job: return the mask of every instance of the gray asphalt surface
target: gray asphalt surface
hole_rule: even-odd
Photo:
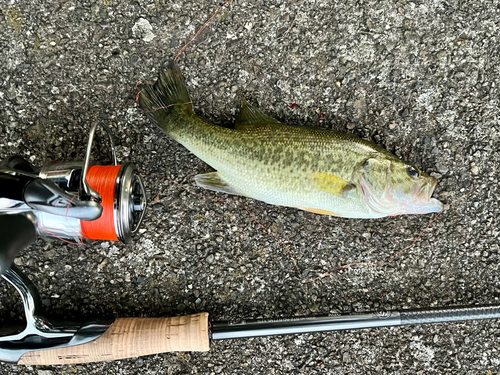
[[[136,104],[137,82],[155,80],[159,66],[172,58],[219,6],[217,1],[127,1],[5,1],[0,1],[0,158],[18,153],[39,167],[48,161],[82,159],[88,131],[93,121],[109,124],[116,138],[119,160],[135,162],[144,172],[149,197],[148,212],[139,235],[129,245],[107,242],[78,246],[40,239],[16,261],[39,288],[48,316],[79,320],[85,317],[168,316],[208,311],[215,320],[309,316],[380,309],[410,309],[499,303],[498,189],[500,157],[498,150],[500,130],[498,110],[500,1],[441,1],[233,1],[179,58],[196,112],[215,123],[230,127],[243,97],[283,122],[343,130],[374,141],[440,179],[435,196],[448,203],[476,187],[480,189],[442,215],[416,246],[389,263],[346,271],[305,285],[300,277],[310,278],[351,262],[382,260],[409,245],[434,215],[399,217],[364,221],[322,216],[242,198],[237,198],[266,226],[289,243],[302,275],[295,270],[290,254],[237,204],[201,199],[163,178],[170,178],[212,199],[225,195],[200,190],[194,183],[194,175],[210,171],[209,167],[151,125]],[[300,374],[496,374],[500,368],[498,320],[216,342],[208,353],[172,353],[107,363],[72,366],[30,367],[1,364],[0,373],[11,374]],[[0,317],[4,326],[20,320],[22,311],[13,290],[1,283]],[[104,137],[93,155],[102,163],[110,161]]]

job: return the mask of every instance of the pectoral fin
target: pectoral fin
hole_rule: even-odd
[[[252,106],[244,100],[242,100],[242,107],[240,112],[236,118],[235,125],[235,130],[244,130],[245,128],[273,124],[281,124],[281,123],[263,112],[257,108]]]
[[[323,191],[337,195],[341,195],[347,197],[351,191],[355,188],[355,185],[335,175],[329,173],[323,172],[312,172],[308,177],[311,181],[315,187]]]
[[[195,182],[202,188],[214,191],[219,192],[225,193],[233,195],[243,195],[238,192],[229,185],[219,176],[218,172],[213,172],[211,173],[203,174],[195,176]]]

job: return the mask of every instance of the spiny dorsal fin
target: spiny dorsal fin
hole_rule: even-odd
[[[184,78],[177,63],[173,61],[168,63],[160,69],[159,77],[155,84],[146,86],[139,94],[139,104],[148,116],[157,124],[162,126],[163,120],[166,116],[175,113],[183,115],[189,115],[193,114],[192,104],[187,90]]]
[[[195,176],[195,182],[201,187],[210,190],[229,194],[234,195],[242,195],[239,193],[229,185],[219,176],[218,172],[210,172],[212,173],[201,174]]]
[[[235,129],[240,130],[244,129],[248,127],[263,125],[274,124],[281,124],[280,122],[269,116],[257,108],[252,106],[243,99],[241,103],[242,107],[240,112],[236,118],[235,125]]]
[[[343,195],[345,198],[356,186],[337,176],[330,173],[324,172],[312,172],[308,177],[315,187],[323,191],[337,195]]]

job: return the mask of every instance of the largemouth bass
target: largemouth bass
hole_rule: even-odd
[[[413,166],[406,163],[374,143],[343,133],[319,128],[290,126],[283,124],[244,101],[233,130],[209,123],[195,114],[181,71],[176,63],[169,63],[161,71],[156,83],[143,89],[139,96],[139,103],[149,117],[170,136],[217,171],[195,176],[196,183],[204,188],[229,194],[246,196],[272,204],[293,207],[312,212],[351,218],[377,218],[405,214],[422,214],[442,211],[443,203],[431,197],[438,181]]]

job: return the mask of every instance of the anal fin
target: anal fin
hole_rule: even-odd
[[[195,176],[195,182],[201,187],[205,189],[229,194],[234,195],[242,195],[229,185],[219,176],[218,172],[210,172],[212,173],[201,174]]]
[[[306,211],[314,213],[333,216],[337,216],[339,215],[334,212],[330,211],[321,209],[313,208],[298,208]]]

